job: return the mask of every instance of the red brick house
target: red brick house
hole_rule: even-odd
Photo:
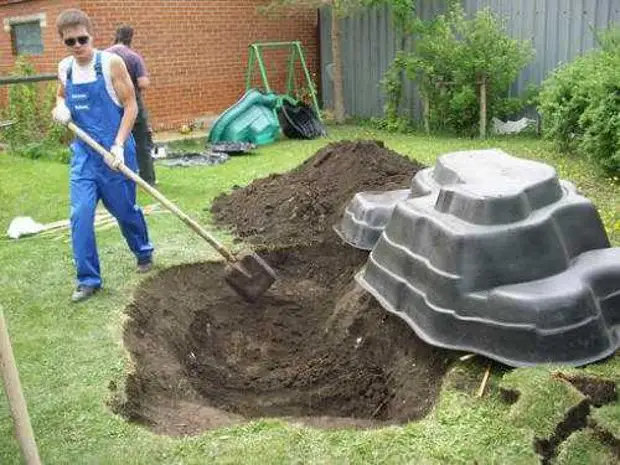
[[[310,72],[315,74],[318,69],[318,15],[315,9],[302,10],[293,15],[276,19],[268,17],[257,10],[269,0],[126,0],[0,0],[0,14],[2,30],[0,34],[0,76],[7,75],[14,65],[17,55],[27,54],[39,73],[56,72],[57,62],[67,54],[55,30],[56,17],[65,8],[79,8],[86,12],[93,21],[96,47],[102,49],[111,45],[117,27],[128,22],[135,30],[133,46],[145,59],[151,78],[151,87],[145,94],[153,126],[156,130],[176,127],[199,118],[219,113],[235,102],[244,93],[249,44],[255,42],[300,40],[303,46]],[[282,90],[287,63],[282,53],[274,53],[267,57],[270,84],[273,78],[275,90]],[[6,96],[6,89],[0,88],[0,94]]]

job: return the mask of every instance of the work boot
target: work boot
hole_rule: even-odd
[[[153,267],[153,262],[152,258],[149,258],[142,261],[140,260],[138,261],[137,266],[136,272],[139,273],[147,273],[151,271]]]
[[[72,302],[76,303],[87,299],[93,296],[100,289],[98,288],[86,286],[78,285],[72,296]]]

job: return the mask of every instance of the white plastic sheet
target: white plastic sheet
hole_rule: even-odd
[[[517,134],[525,130],[530,126],[535,126],[537,121],[524,117],[519,120],[515,121],[508,121],[504,122],[496,118],[492,118],[492,129],[495,134]]]
[[[42,224],[35,222],[32,218],[28,217],[15,217],[11,222],[7,231],[8,236],[13,239],[17,239],[23,236],[34,234],[40,232],[45,228]]]

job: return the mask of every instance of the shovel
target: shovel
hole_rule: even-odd
[[[275,280],[275,271],[262,259],[255,253],[244,254],[241,258],[236,257],[213,237],[199,224],[184,213],[170,201],[125,165],[121,164],[117,169],[124,175],[135,182],[145,191],[160,202],[195,232],[208,242],[219,253],[227,260],[227,266],[225,276],[226,281],[241,297],[250,302],[254,301],[266,292]],[[113,155],[106,150],[86,133],[72,122],[68,122],[68,127],[72,131],[105,159],[109,161],[113,160]]]

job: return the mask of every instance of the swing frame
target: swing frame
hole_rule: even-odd
[[[317,99],[315,86],[312,81],[308,70],[300,41],[292,41],[288,42],[259,42],[250,44],[249,47],[248,65],[246,73],[246,92],[251,88],[252,81],[255,65],[257,62],[265,92],[272,92],[268,80],[266,68],[263,57],[263,49],[286,48],[290,49],[288,61],[287,86],[287,95],[292,98],[295,85],[294,79],[295,69],[295,60],[299,58],[317,117],[322,121]]]

